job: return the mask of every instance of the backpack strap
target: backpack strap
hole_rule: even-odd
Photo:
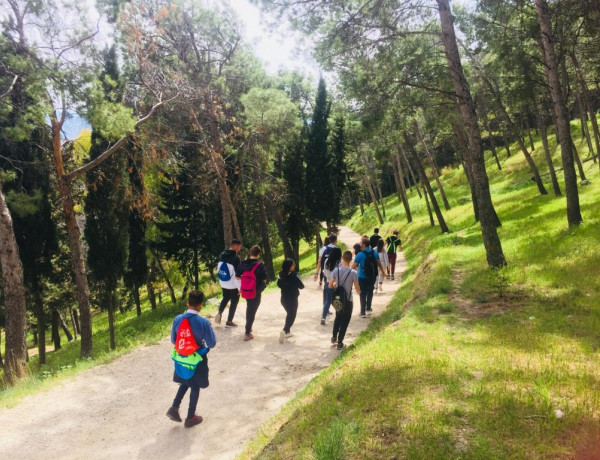
[[[250,271],[250,272],[254,273],[257,268],[261,263],[259,260]]]

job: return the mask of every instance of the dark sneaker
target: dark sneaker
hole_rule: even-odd
[[[393,274],[391,277],[392,281],[393,280],[395,279]]]
[[[189,428],[199,424],[203,421],[203,418],[201,416],[195,415],[194,416],[190,418],[186,418],[184,425],[187,428]]]
[[[331,343],[334,344],[338,341],[337,340],[336,337],[332,337],[331,339]]]
[[[322,318],[320,322],[321,325],[326,325],[326,321],[325,318]]]
[[[226,321],[225,327],[228,328],[233,328],[238,327],[238,325],[232,321]]]
[[[331,316],[333,313],[334,312],[328,311],[327,316]]]
[[[346,346],[344,343],[340,342],[337,345],[337,350],[341,350],[347,347]]]
[[[171,406],[167,412],[166,415],[172,420],[176,422],[182,422],[182,420],[179,414],[179,410],[177,407]]]
[[[254,337],[251,333],[250,334],[246,334],[245,333],[244,338],[243,340],[245,341],[249,341],[253,339]]]
[[[218,312],[215,316],[214,320],[216,324],[220,324],[221,323],[222,313],[220,312]]]

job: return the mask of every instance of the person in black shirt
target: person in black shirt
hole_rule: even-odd
[[[244,341],[248,341],[253,339],[252,331],[252,327],[258,307],[260,306],[262,292],[267,287],[267,272],[265,266],[259,259],[261,252],[261,248],[257,245],[250,247],[249,258],[241,262],[239,266],[236,270],[236,277],[240,278],[244,272],[249,271],[255,268],[255,265],[258,265],[254,272],[256,279],[256,293],[255,297],[251,299],[247,299],[246,320]],[[242,289],[244,287],[242,283]]]
[[[369,238],[369,243],[371,248],[375,249],[377,246],[377,242],[381,239],[382,239],[380,235],[378,234],[379,232],[379,228],[375,228],[374,230],[374,234]]]
[[[285,339],[293,336],[291,329],[296,317],[298,306],[299,289],[303,289],[304,285],[295,270],[296,266],[292,259],[286,259],[282,265],[282,269],[277,280],[277,284],[281,291],[281,303],[287,314],[284,327],[280,333],[279,342],[283,343]]]

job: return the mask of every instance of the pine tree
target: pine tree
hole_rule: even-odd
[[[116,304],[118,283],[125,271],[127,259],[129,209],[126,198],[126,191],[128,184],[126,151],[120,150],[100,165],[86,173],[87,187],[88,193],[85,200],[85,211],[86,219],[84,235],[88,245],[87,258],[91,277],[99,294],[101,306],[108,310],[110,343],[111,350],[116,347],[114,332],[114,311]],[[117,99],[119,94],[114,85],[119,79],[116,63],[116,54],[114,47],[105,52],[105,70],[101,78],[107,99]],[[90,161],[96,158],[109,147],[110,143],[98,130],[93,127],[90,154]]]

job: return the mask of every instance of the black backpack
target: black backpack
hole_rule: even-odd
[[[323,271],[325,267],[325,263],[330,253],[332,252],[333,248],[334,247],[327,246],[321,258],[321,264],[320,268],[322,272]]]
[[[373,279],[377,278],[378,274],[378,267],[377,260],[375,257],[375,252],[376,251],[372,250],[368,252],[366,251],[362,251],[365,255],[365,259],[362,267],[365,277],[369,279]]]
[[[338,312],[342,311],[346,305],[348,303],[349,299],[345,290],[344,285],[346,281],[352,270],[349,270],[345,278],[344,279],[343,283],[339,283],[339,269],[338,272],[338,285],[335,290],[333,294],[332,305],[335,311]],[[352,287],[351,289],[351,296],[352,294]]]

